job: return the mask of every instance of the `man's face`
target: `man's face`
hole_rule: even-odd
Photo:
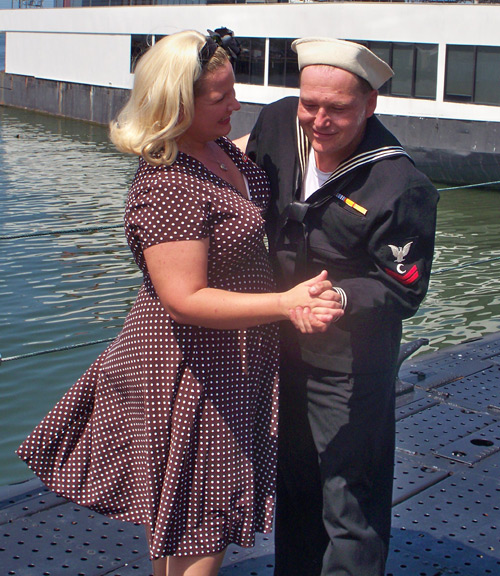
[[[377,90],[364,91],[357,76],[343,69],[322,65],[306,66],[301,73],[298,115],[299,121],[315,151],[318,168],[324,171],[332,171],[345,159],[352,154],[362,140],[367,119],[374,114],[377,100]]]

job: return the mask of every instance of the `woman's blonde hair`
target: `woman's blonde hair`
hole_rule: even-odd
[[[128,102],[115,120],[110,123],[110,139],[121,152],[131,153],[144,157],[147,162],[156,165],[163,164],[170,165],[175,161],[178,151],[176,139],[188,129],[192,122],[194,114],[194,97],[202,91],[204,75],[215,70],[226,63],[229,59],[225,51],[219,46],[209,61],[202,67],[199,56],[200,51],[206,42],[206,37],[196,31],[183,31],[163,38],[153,46],[140,58],[135,71],[134,85]]]

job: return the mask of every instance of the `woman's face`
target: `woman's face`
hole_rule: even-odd
[[[202,91],[195,97],[194,108],[194,116],[192,124],[184,135],[198,141],[206,142],[211,141],[219,137],[228,135],[231,129],[230,119],[232,112],[239,110],[241,106],[235,97],[234,84],[234,73],[229,60],[225,65],[210,73],[205,74],[200,87]]]

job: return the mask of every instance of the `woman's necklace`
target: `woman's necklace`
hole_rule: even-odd
[[[216,157],[221,155],[222,151],[218,145],[215,142],[210,144],[210,147],[212,151],[212,156],[210,159],[217,164],[222,171],[227,172],[228,168],[227,164],[219,160],[219,159]]]
[[[216,156],[220,155],[222,152],[218,145],[215,143],[210,143],[208,147],[211,152],[208,157],[204,155],[199,155],[190,151],[189,146],[180,146],[180,149],[186,153],[196,158],[205,165],[208,162],[216,164],[223,172],[229,172],[229,167],[225,162],[221,162]]]

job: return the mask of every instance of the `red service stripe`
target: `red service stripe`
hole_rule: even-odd
[[[413,265],[411,269],[403,275],[401,275],[394,271],[387,268],[385,270],[390,276],[397,280],[401,283],[407,285],[414,283],[419,277],[417,266]]]

